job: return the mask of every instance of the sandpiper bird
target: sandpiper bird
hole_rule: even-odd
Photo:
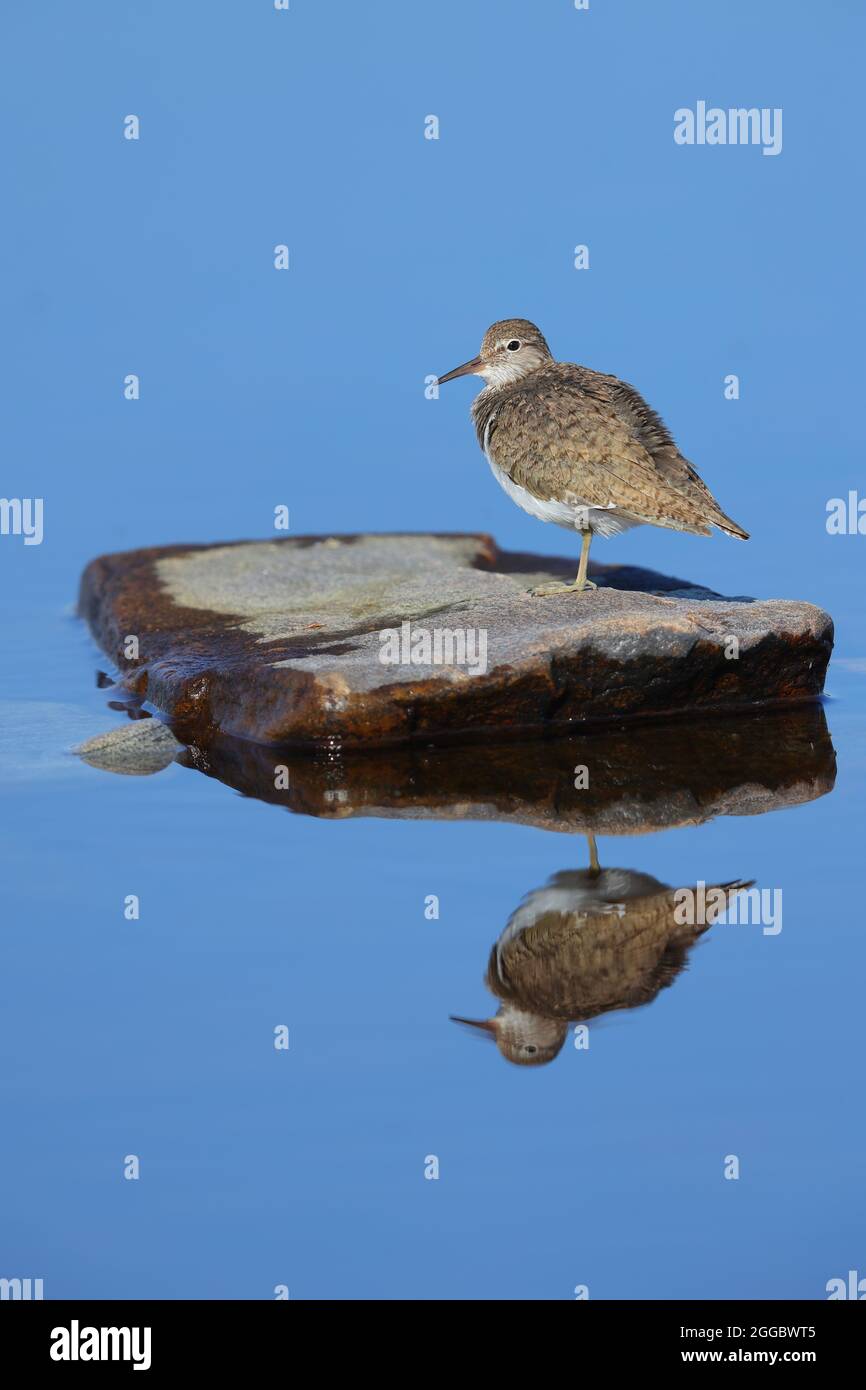
[[[749,534],[722,511],[691,463],[682,456],[662,420],[631,385],[583,366],[555,361],[539,328],[525,319],[508,319],[493,324],[484,335],[479,355],[439,378],[439,384],[470,373],[483,377],[486,384],[473,402],[472,415],[480,445],[498,482],[517,505],[535,517],[582,533],[579,570],[574,584],[548,583],[531,591],[540,596],[596,587],[586,576],[592,534],[610,536],[642,523],[707,536],[714,525],[728,535],[746,540]]]
[[[454,1016],[454,1021],[488,1032],[507,1061],[534,1066],[550,1062],[560,1051],[571,1023],[586,1021],[613,1010],[624,1010],[652,1002],[663,987],[670,986],[685,967],[689,950],[719,916],[723,906],[750,883],[740,880],[705,888],[706,909],[693,924],[683,923],[676,890],[637,870],[599,868],[594,843],[590,837],[592,868],[556,873],[545,886],[530,893],[510,919],[490,954],[485,984],[501,1005],[492,1019],[475,1020]]]

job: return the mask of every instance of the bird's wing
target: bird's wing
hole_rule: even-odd
[[[673,488],[693,497],[704,505],[708,512],[717,512],[725,521],[729,520],[721,510],[716,500],[689,460],[682,455],[665,423],[634,387],[615,377],[592,373],[601,385],[601,391],[608,399],[612,410],[627,424],[633,435],[646,448],[656,469]]]
[[[613,1009],[630,1007],[653,997],[649,983],[670,943],[674,931],[673,912],[669,889],[621,904],[621,910],[582,912],[547,912],[506,946],[501,958],[494,948],[488,968],[487,985],[501,998],[509,998],[545,1016],[569,1019],[588,1018]]]
[[[648,1003],[683,970],[691,946],[715,921],[721,906],[715,896],[720,889],[726,903],[750,884],[743,879],[705,888],[707,909],[704,921],[681,923],[680,890],[663,886],[618,905],[610,903],[610,911],[574,912],[552,910],[543,913],[500,951],[494,946],[488,965],[487,984],[496,996],[514,1001],[546,1017],[586,1019],[614,1009],[625,1009]]]
[[[580,505],[620,508],[643,520],[706,535],[716,518],[730,524],[688,462],[682,459],[661,420],[632,389],[616,379],[568,364],[555,364],[534,374],[500,398],[487,434],[487,450],[494,462],[517,484],[545,500],[553,497]]]

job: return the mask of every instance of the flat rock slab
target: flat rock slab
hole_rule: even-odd
[[[549,579],[573,578],[574,560],[502,552],[484,535],[375,535],[293,538],[273,541],[141,550],[101,557],[88,565],[81,582],[80,611],[120,673],[120,689],[166,717],[184,742],[204,746],[222,734],[274,745],[361,747],[493,733],[515,735],[541,729],[562,732],[629,718],[783,705],[814,700],[821,692],[834,634],[830,617],[806,602],[723,597],[679,580],[623,566],[595,566],[598,590],[537,599],[528,589]]]

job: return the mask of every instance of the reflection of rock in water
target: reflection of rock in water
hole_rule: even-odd
[[[677,825],[702,823],[718,815],[753,815],[806,802],[831,792],[835,777],[835,754],[821,705],[755,715],[640,725],[576,734],[567,739],[494,742],[484,739],[448,747],[375,749],[352,755],[333,750],[325,757],[255,745],[238,740],[216,739],[205,747],[191,747],[179,760],[243,793],[299,813],[332,819],[364,815],[403,819],[500,820],[568,833],[637,834]],[[588,788],[575,790],[575,766],[585,764],[592,770]],[[275,783],[275,763],[285,763],[290,773],[285,782]]]
[[[663,884],[650,875],[626,869],[598,869],[593,846],[593,868],[556,873],[544,887],[532,891],[517,909],[491,951],[485,984],[501,1003],[495,1016],[487,1020],[454,1019],[488,1032],[508,1061],[529,1066],[550,1062],[561,1049],[571,1022],[585,1021],[612,1010],[627,1009],[652,1002],[661,989],[672,984],[686,964],[689,948],[718,917],[721,907],[707,908],[706,921],[686,926],[677,920],[677,890]],[[748,884],[740,880],[720,885],[727,901]]]
[[[332,819],[363,815],[417,819],[500,820],[569,833],[638,834],[676,825],[699,823],[718,815],[755,815],[805,802],[831,792],[835,778],[835,754],[821,705],[754,715],[601,729],[564,738],[494,742],[479,734],[477,742],[431,748],[401,747],[346,754],[337,749],[317,755],[223,738],[179,750],[162,724],[143,716],[142,698],[127,691],[123,702],[112,700],[142,726],[137,733],[115,729],[77,750],[87,761],[113,772],[154,772],[174,761],[220,780],[241,793],[302,814]],[[576,790],[575,773],[580,764],[591,768],[590,784]],[[285,777],[275,777],[276,764],[285,765]],[[150,752],[159,743],[159,757]]]

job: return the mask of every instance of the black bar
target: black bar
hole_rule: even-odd
[[[350,1302],[84,1301],[4,1302],[0,1307],[3,1365],[16,1364],[23,1373],[47,1371],[56,1376],[132,1373],[136,1359],[140,1364],[139,1379],[187,1371],[222,1377],[251,1368],[300,1371],[299,1357],[314,1356],[315,1373],[333,1369],[344,1357],[357,1375],[385,1357],[410,1370],[399,1347],[409,1333],[427,1381],[439,1355],[451,1372],[464,1360],[451,1338],[451,1318],[458,1329],[469,1310],[465,1332],[472,1342],[479,1330],[479,1317],[498,1323],[498,1304],[450,1304],[452,1313],[417,1302],[400,1302],[396,1314],[386,1305],[360,1300]],[[860,1314],[833,1301],[678,1302],[586,1301],[547,1314],[524,1307],[517,1322],[512,1312],[503,1328],[503,1369],[525,1353],[535,1358],[540,1350],[581,1367],[603,1366],[612,1372],[630,1368],[655,1370],[712,1364],[777,1367],[798,1363],[825,1372],[855,1364],[864,1326]],[[556,1343],[529,1344],[528,1335],[537,1335],[536,1316],[545,1318]],[[490,1372],[499,1359],[486,1339],[468,1359],[493,1357]],[[107,1359],[83,1359],[96,1349]],[[53,1359],[59,1352],[78,1359]],[[109,1359],[115,1351],[127,1360]]]

